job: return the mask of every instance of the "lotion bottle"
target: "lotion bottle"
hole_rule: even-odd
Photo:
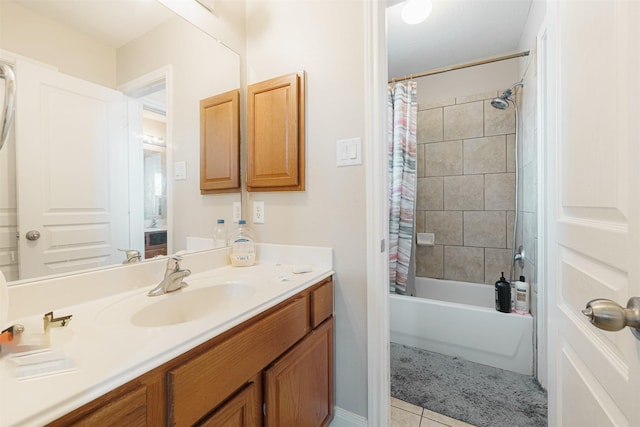
[[[520,280],[515,283],[516,292],[515,305],[515,312],[525,315],[529,313],[530,306],[529,289],[529,285],[526,281],[524,276],[520,276]]]

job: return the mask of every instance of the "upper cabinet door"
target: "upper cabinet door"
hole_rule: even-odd
[[[200,169],[200,186],[202,194],[229,192],[239,192],[241,187],[240,178],[240,151],[239,128],[239,90],[235,90],[215,96],[200,101],[201,144]]]
[[[304,144],[304,74],[295,73],[248,86],[247,93],[247,191],[304,191]]]

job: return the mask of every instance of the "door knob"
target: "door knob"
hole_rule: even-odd
[[[588,302],[582,312],[585,316],[589,317],[591,323],[598,328],[608,331],[618,331],[629,325],[635,337],[640,340],[640,297],[633,297],[629,299],[626,308],[622,307],[612,300],[604,299],[595,299]]]
[[[26,238],[31,241],[35,241],[39,239],[40,237],[40,232],[36,230],[31,230],[26,233]]]

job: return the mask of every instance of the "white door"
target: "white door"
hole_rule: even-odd
[[[640,118],[638,106],[640,71],[638,66],[640,9],[639,2],[623,0],[569,1],[549,2],[548,21],[551,72],[548,76],[547,104],[551,113],[547,118],[555,131],[550,137],[558,145],[546,156],[550,181],[548,248],[549,274],[546,280],[549,290],[550,324],[549,425],[573,427],[640,426],[640,343],[628,328],[615,332],[605,332],[593,326],[581,312],[587,302],[596,298],[608,298],[625,307],[629,296],[640,296]]]
[[[128,247],[128,170],[127,149],[124,132],[124,101],[121,93],[53,70],[27,61],[17,61],[16,136],[16,154],[17,158],[20,274],[21,279],[117,263],[125,258],[116,249]],[[36,240],[27,240],[29,231],[37,231],[41,237]]]

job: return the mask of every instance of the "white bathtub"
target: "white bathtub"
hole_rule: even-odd
[[[412,297],[390,294],[390,334],[392,342],[449,355],[461,357],[471,361],[529,375],[533,374],[533,316],[510,313],[502,313],[495,310],[494,286],[416,277],[416,297]]]

